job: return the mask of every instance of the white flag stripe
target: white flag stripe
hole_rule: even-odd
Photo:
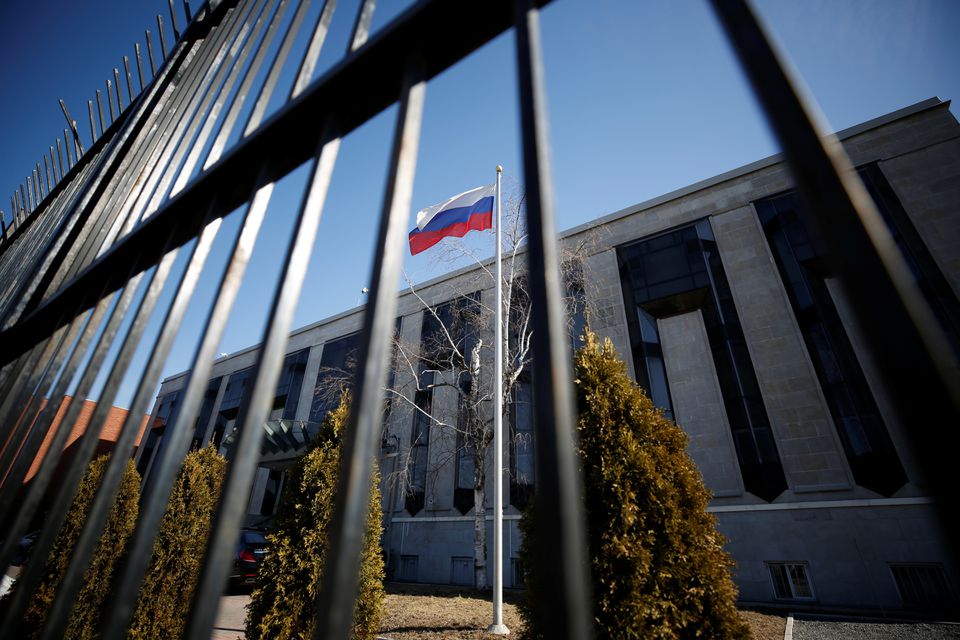
[[[452,197],[442,202],[420,210],[417,214],[417,227],[422,231],[433,217],[442,211],[454,208],[469,206],[486,197],[495,195],[496,185],[492,184],[472,189]]]

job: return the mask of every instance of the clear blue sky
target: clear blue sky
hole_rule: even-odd
[[[559,0],[542,12],[558,229],[565,229],[777,152],[777,148],[707,3],[703,0],[590,2]],[[834,129],[844,128],[933,96],[960,98],[960,3],[953,0],[760,0],[756,6],[789,55]],[[90,0],[84,3],[55,0],[44,4],[5,1],[0,8],[0,147],[0,210],[9,211],[9,195],[65,126],[56,99],[65,99],[87,140],[86,103],[142,37],[145,27],[156,33],[156,12],[170,25],[165,0]],[[415,210],[494,179],[494,166],[504,164],[506,183],[521,191],[513,36],[510,31],[429,84],[413,203]],[[373,237],[381,202],[395,111],[393,107],[344,140],[311,266],[294,326],[302,326],[356,305],[369,277]],[[258,341],[290,225],[292,211],[305,176],[299,170],[280,183],[220,352],[234,352]],[[237,220],[228,217],[194,306],[166,368],[167,374],[187,369],[202,316]],[[358,0],[341,1],[318,74],[341,55]],[[413,281],[423,281],[447,270],[428,252],[407,260],[406,269]],[[373,29],[379,28],[411,2],[380,0]],[[481,253],[492,253],[490,237],[479,233],[470,241]],[[133,392],[127,383],[116,403],[125,406]]]

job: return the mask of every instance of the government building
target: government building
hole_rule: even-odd
[[[710,506],[736,563],[735,578],[742,602],[877,611],[955,610],[960,579],[949,562],[950,542],[942,537],[922,469],[907,448],[905,434],[912,426],[896,420],[872,356],[854,322],[846,294],[826,264],[821,243],[803,211],[782,158],[775,155],[595,220],[561,234],[562,245],[584,247],[583,290],[593,330],[611,339],[632,376],[689,436],[689,450],[714,498]],[[945,331],[960,354],[960,128],[946,102],[933,98],[837,133]],[[392,580],[447,584],[473,584],[473,515],[470,476],[461,456],[451,454],[450,436],[414,409],[386,406],[381,455],[385,555]],[[285,469],[332,405],[330,394],[320,393],[334,371],[349,371],[361,328],[362,306],[293,331],[264,439],[263,456],[249,503],[248,526],[268,526],[283,488]],[[504,482],[504,574],[506,587],[522,587],[518,523],[522,507],[535,489],[529,380],[516,387],[503,454],[509,480]],[[195,446],[211,440],[227,451],[257,352],[256,346],[217,360],[196,424]],[[479,268],[464,268],[401,293],[396,329],[402,340],[415,345],[434,329],[423,303],[434,308],[467,291],[493,304],[492,280],[480,286]],[[164,379],[136,462],[147,475],[187,374]],[[457,413],[457,393],[444,388],[418,392],[409,386],[417,407],[435,415]],[[489,471],[487,492],[489,557],[493,472]]]

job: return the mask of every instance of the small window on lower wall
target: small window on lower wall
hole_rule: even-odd
[[[515,588],[521,588],[526,586],[525,581],[525,571],[523,565],[522,560],[518,558],[511,558],[512,586]]]
[[[785,600],[814,600],[814,594],[808,575],[806,563],[798,562],[767,562],[774,589],[775,598]]]
[[[890,568],[904,606],[908,607],[940,609],[954,605],[955,601],[947,581],[943,566],[938,564],[891,564]]]

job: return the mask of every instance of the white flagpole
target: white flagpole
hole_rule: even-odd
[[[498,165],[496,169],[497,174],[496,191],[496,310],[495,333],[496,346],[495,350],[494,437],[494,460],[493,567],[493,622],[488,628],[488,632],[494,634],[509,634],[509,630],[503,622],[502,607],[503,568],[502,547],[502,531],[503,527],[502,508],[502,486],[503,466],[502,453],[503,381],[502,290],[501,257],[501,180],[502,166]]]

